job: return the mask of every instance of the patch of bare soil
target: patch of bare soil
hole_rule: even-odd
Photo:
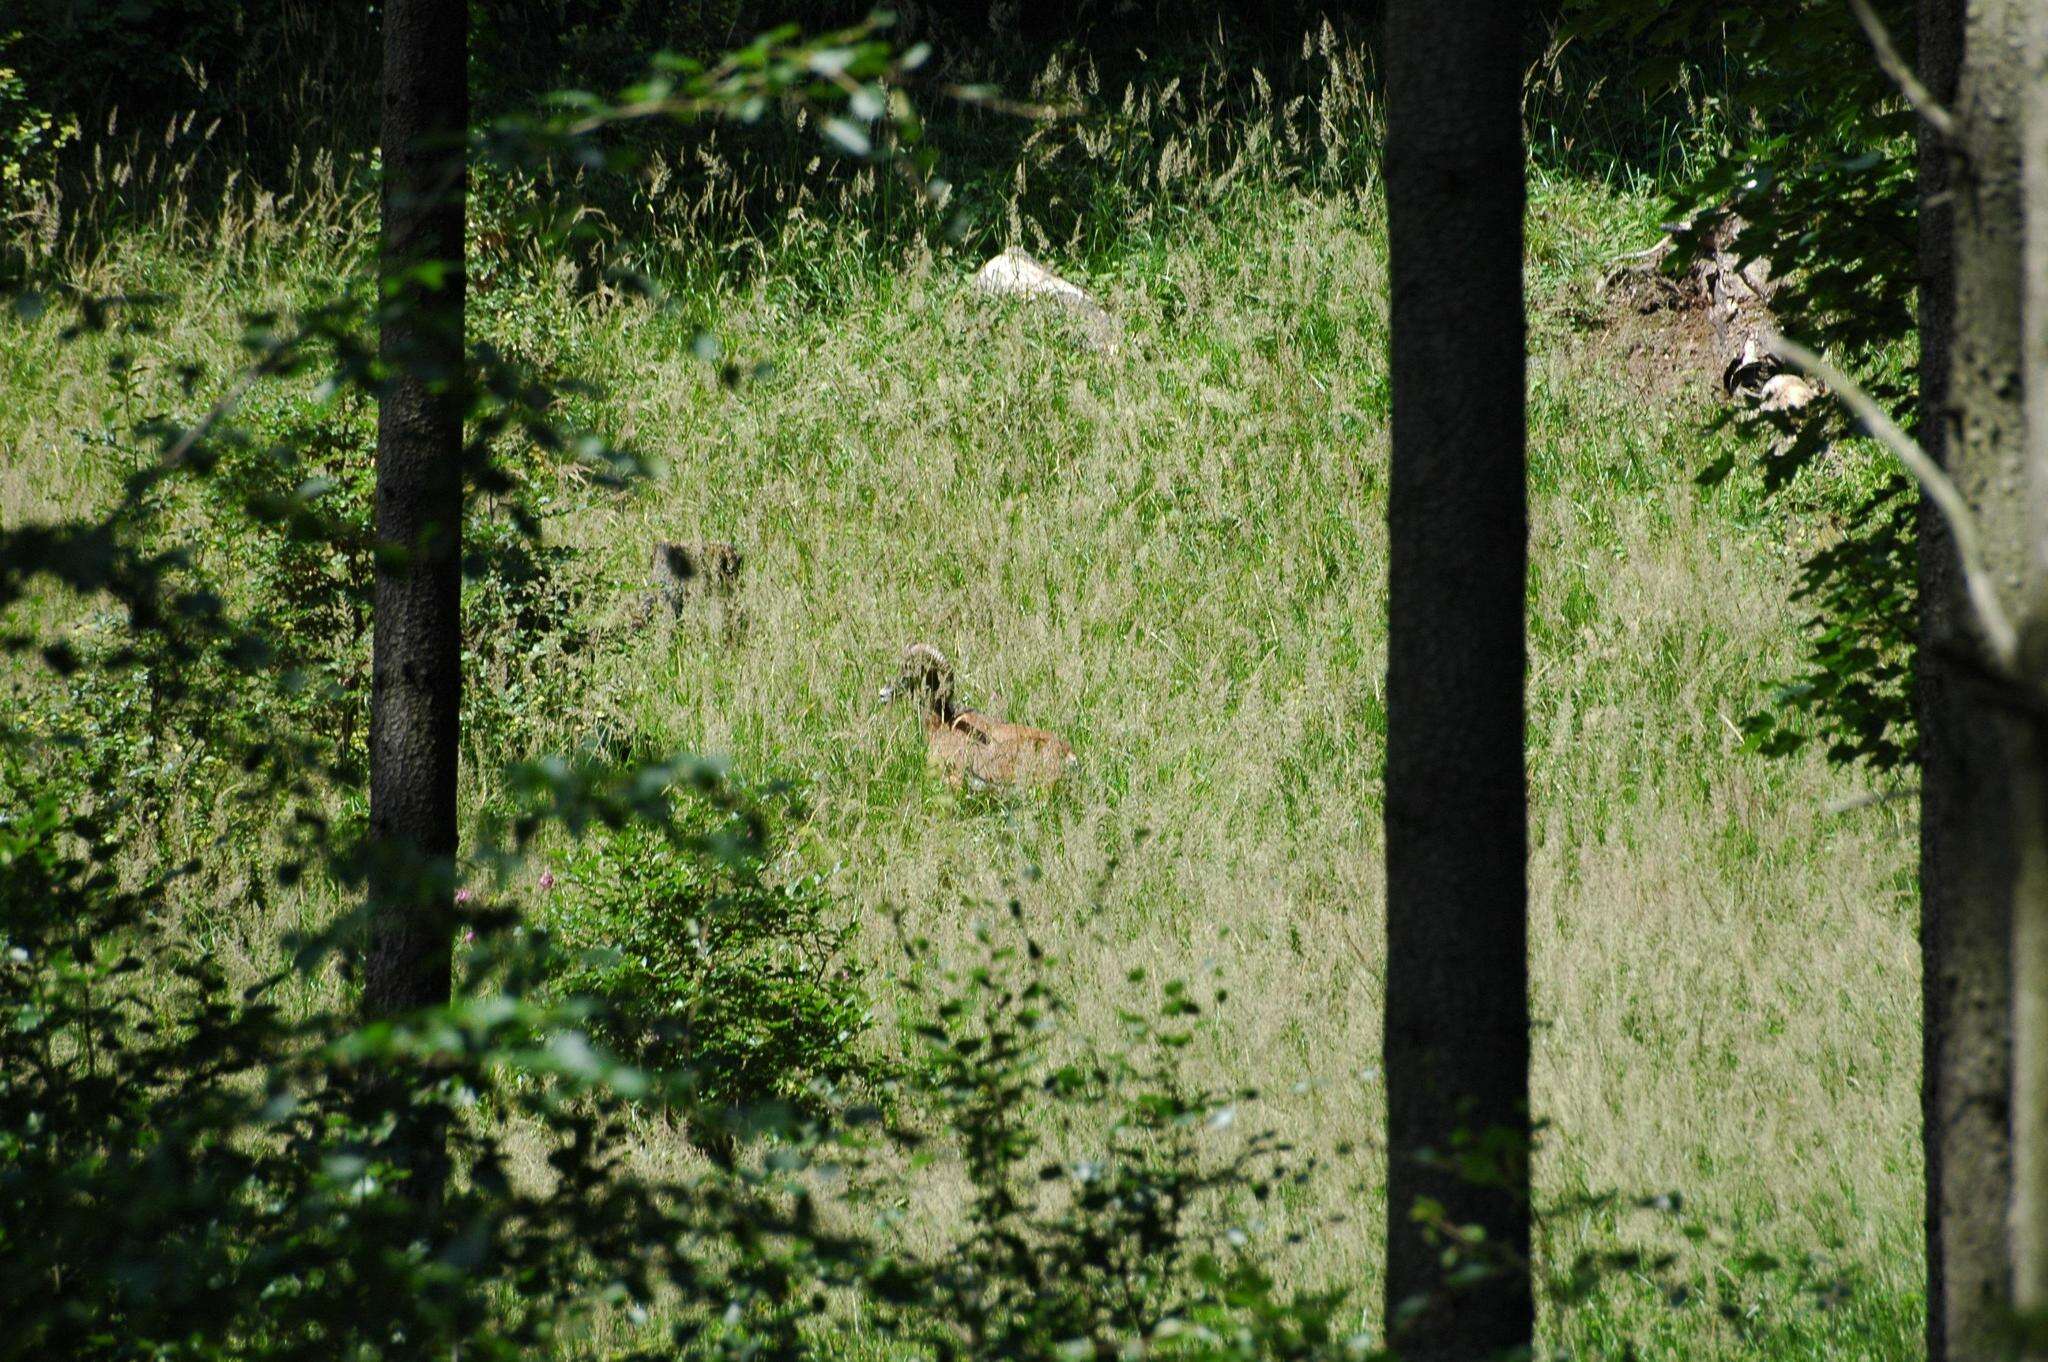
[[[1768,412],[1798,411],[1810,404],[1820,391],[1807,379],[1786,371],[1771,352],[1771,298],[1775,285],[1768,260],[1744,257],[1736,243],[1741,221],[1730,214],[1706,229],[1706,247],[1682,274],[1665,268],[1675,243],[1669,239],[1640,254],[1617,262],[1600,278],[1591,306],[1579,313],[1595,353],[1584,357],[1620,367],[1632,383],[1651,395],[1702,395]]]
[[[1673,279],[1661,271],[1663,250],[1654,255],[1625,263],[1610,271],[1598,284],[1587,338],[1607,365],[1618,366],[1634,388],[1654,397],[1722,397],[1720,338],[1710,316],[1710,297],[1686,280]]]

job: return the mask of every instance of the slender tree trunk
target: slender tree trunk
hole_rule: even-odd
[[[1994,1356],[2006,1298],[2005,1214],[2012,1187],[2009,1134],[2010,993],[2005,954],[2010,932],[2010,828],[1996,700],[1954,660],[1978,649],[1950,528],[1924,498],[1919,517],[1919,714],[1922,737],[1921,866],[1923,981],[1923,1120],[1928,1268],[1927,1346],[1930,1362]],[[1954,467],[1969,457],[1954,448],[1957,409],[1951,395],[1951,340],[1957,295],[1953,150],[1924,127],[1921,157],[1921,443],[1938,463]],[[1917,49],[1919,75],[1938,101],[1955,108],[1963,41],[1963,0],[1920,0]]]
[[[1523,157],[1520,126],[1522,5],[1494,0],[1395,0],[1388,17],[1389,131],[1385,157],[1391,257],[1392,442],[1386,831],[1387,965],[1384,1042],[1389,1158],[1386,1295],[1388,1340],[1403,1359],[1470,1361],[1529,1347],[1534,1329],[1530,1277],[1524,614],[1527,576],[1522,265]],[[1449,1289],[1439,1244],[1416,1212],[1435,1206],[1451,1224],[1482,1227],[1490,1277]]]
[[[381,357],[391,371],[379,408],[374,525],[380,549],[375,588],[371,735],[371,922],[364,962],[364,1011],[375,1018],[444,1002],[449,998],[460,681],[459,631],[464,345],[465,140],[467,131],[466,0],[386,0],[384,25],[383,194]]]
[[[2023,718],[2026,735],[2017,782],[2021,871],[2013,909],[2014,1097],[2011,1244],[2015,1308],[2028,1327],[2030,1358],[2048,1357],[2048,1178],[2048,719],[2032,712]],[[2020,619],[2021,665],[2031,695],[2048,698],[2048,11],[2036,0],[2020,6],[2014,21],[2021,27],[2020,122],[2024,294],[2021,357],[2026,427],[2024,454],[2028,490],[2028,561]]]
[[[2036,716],[2024,722],[2022,739],[2015,744],[2014,807],[2017,832],[2022,838],[2012,917],[2013,1051],[2012,1192],[2008,1230],[2013,1309],[2024,1326],[2022,1357],[2035,1360],[2048,1358],[2048,722]],[[2048,610],[2033,616],[2028,631],[2035,653],[2028,677],[2033,694],[2043,694],[2048,668]],[[2036,483],[2037,496],[2048,489]]]

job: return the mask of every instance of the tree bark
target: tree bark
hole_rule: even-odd
[[[1919,723],[1922,736],[1921,861],[1923,985],[1923,1129],[1928,1287],[1927,1345],[1930,1362],[1991,1356],[2000,1343],[2001,1312],[2007,1297],[2004,1213],[2011,1197],[2009,983],[2003,955],[2010,932],[2008,809],[1994,698],[1954,662],[1978,647],[1949,526],[1924,497],[1919,514]],[[1920,441],[1934,460],[1962,476],[1971,454],[1951,447],[1957,419],[1951,392],[1951,341],[1957,294],[1953,150],[1923,125],[1921,154]],[[1962,0],[1920,0],[1917,47],[1918,74],[1938,101],[1955,108],[1963,41]]]
[[[1923,738],[1922,887],[1925,1032],[1924,1083],[1931,1359],[2000,1356],[2012,1288],[2005,1219],[2012,1195],[2012,908],[2020,870],[2012,760],[2018,736],[2006,698],[1983,680],[1984,641],[1966,599],[1950,528],[1928,507],[1921,519],[1920,713]],[[2022,238],[2017,186],[2018,0],[1923,0],[1920,62],[1926,83],[1957,117],[1957,145],[1924,156],[1922,434],[1974,510],[1995,578],[2004,585],[2024,581],[2026,530],[2019,455],[2024,429],[2020,375]]]
[[[2015,1309],[2026,1330],[2028,1357],[2048,1357],[2048,721],[2036,710],[2024,717],[2026,740],[2019,753],[2016,839],[2021,843],[2020,875],[2013,906],[2014,1114],[2012,1133],[2014,1181],[2010,1233]],[[2038,702],[2048,695],[2048,12],[2037,2],[2015,6],[2021,49],[2018,117],[2020,142],[2023,288],[2020,362],[2024,397],[2028,559],[2020,624],[2020,662],[2027,691]]]
[[[1475,1359],[1529,1348],[1534,1330],[1530,1277],[1524,608],[1526,595],[1525,330],[1522,289],[1521,5],[1490,0],[1397,0],[1388,17],[1389,129],[1385,158],[1391,261],[1392,454],[1386,807],[1387,969],[1383,1054],[1388,1096],[1387,1325],[1389,1344],[1405,1359]],[[1492,1276],[1451,1290],[1426,1220],[1433,1205],[1450,1224],[1480,1227]]]
[[[388,373],[379,408],[375,503],[379,564],[375,583],[371,755],[370,927],[363,965],[365,1014],[380,1018],[449,1000],[460,687],[460,560],[464,394],[464,243],[467,133],[466,0],[386,0],[384,29],[382,298],[380,354]]]

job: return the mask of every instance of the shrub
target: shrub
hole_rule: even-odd
[[[212,575],[250,593],[249,615],[270,648],[272,664],[292,698],[294,717],[333,749],[336,759],[362,769],[367,763],[370,622],[373,587],[372,483],[374,454],[374,412],[352,392],[327,403],[285,403],[249,412],[250,440],[230,446],[218,469],[202,486],[203,534]]]
[[[71,811],[82,791],[5,748],[0,762],[0,1038],[0,1312],[9,1320],[0,1358],[542,1357],[583,1316],[617,1305],[643,1310],[660,1282],[684,1317],[774,1318],[790,1282],[761,1270],[788,1218],[764,1196],[732,1180],[657,1186],[622,1172],[624,1098],[661,1101],[663,1084],[608,1060],[583,1038],[574,1008],[552,1009],[519,990],[531,964],[502,911],[477,915],[487,961],[452,1005],[398,1021],[358,1026],[344,1007],[284,1008],[276,987],[323,958],[309,941],[293,970],[239,993],[217,961],[180,938],[163,903],[169,875],[123,876],[119,821]],[[421,1131],[441,1132],[453,1168],[445,1198],[416,1196],[408,1176]],[[549,1171],[542,1183],[519,1178],[515,1134],[528,1152],[538,1145]]]
[[[60,150],[79,135],[76,120],[53,113],[32,95],[25,78],[10,58],[10,51],[20,42],[20,34],[0,34],[0,216],[12,211],[51,180]]]
[[[776,880],[759,818],[702,801],[686,814],[681,837],[633,825],[577,845],[544,915],[565,955],[558,989],[602,1003],[596,1030],[616,1052],[640,1064],[691,1073],[702,1101],[720,1106],[783,1098],[804,1105],[820,1085],[835,1085],[866,1072],[859,1045],[868,1020],[861,978],[840,952],[851,926],[838,920],[817,876]]]

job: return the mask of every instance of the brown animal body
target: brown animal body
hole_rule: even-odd
[[[928,757],[951,785],[978,788],[993,786],[1046,786],[1057,782],[1076,761],[1071,745],[1058,735],[1038,728],[1004,722],[956,704],[952,668],[943,655],[929,645],[917,644],[907,649],[899,681],[881,691],[884,702],[905,694],[916,695],[923,712]]]

